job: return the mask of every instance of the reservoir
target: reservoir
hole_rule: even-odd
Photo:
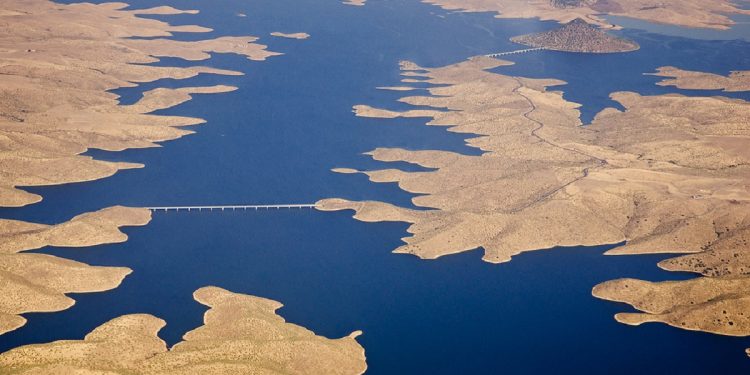
[[[168,321],[160,336],[172,346],[187,331],[201,325],[205,307],[192,300],[192,291],[210,285],[281,301],[283,318],[327,337],[340,337],[361,329],[370,374],[437,374],[632,373],[735,374],[750,372],[750,361],[744,353],[750,340],[684,331],[655,323],[633,328],[615,322],[612,315],[629,307],[592,298],[593,285],[622,276],[658,281],[688,278],[692,275],[660,271],[655,264],[668,256],[603,257],[607,246],[558,249],[522,254],[509,263],[493,265],[481,261],[479,250],[429,261],[390,253],[406,234],[404,223],[363,223],[352,219],[350,213],[307,210],[155,213],[149,226],[125,229],[130,238],[126,243],[79,249],[46,248],[38,251],[97,265],[126,266],[134,270],[117,290],[75,296],[76,306],[55,314],[27,314],[28,325],[0,337],[0,352],[24,344],[81,338],[96,326],[127,313],[149,313]],[[411,195],[390,184],[372,184],[363,176],[330,173],[335,166],[374,170],[386,166],[361,154],[377,147],[449,150],[469,154],[480,153],[463,142],[470,135],[450,133],[443,128],[424,126],[424,119],[380,120],[354,117],[350,109],[357,104],[405,110],[396,100],[404,94],[374,88],[399,85],[398,61],[411,60],[423,66],[443,66],[477,55],[525,48],[507,40],[512,36],[551,29],[556,24],[534,20],[497,20],[489,14],[452,13],[414,0],[372,0],[363,7],[347,6],[335,1],[305,0],[131,1],[138,8],[165,4],[202,13],[164,17],[174,24],[196,23],[216,29],[210,35],[256,35],[272,50],[285,54],[257,63],[236,56],[218,55],[197,64],[242,71],[246,75],[234,77],[203,75],[183,81],[166,80],[115,91],[125,104],[134,102],[149,88],[226,84],[240,87],[236,92],[203,96],[160,113],[206,118],[207,124],[195,127],[197,133],[156,148],[113,153],[91,150],[89,154],[101,159],[144,163],[146,168],[123,171],[110,178],[88,183],[28,189],[45,197],[43,202],[24,208],[0,210],[1,217],[48,223],[60,222],[81,213],[114,205],[151,206],[311,203],[323,198],[374,199],[411,207]],[[498,69],[502,74],[563,79],[570,84],[559,87],[568,99],[582,104],[584,122],[612,103],[608,93],[629,90],[645,94],[717,95],[654,85],[659,78],[645,75],[663,65],[726,74],[731,70],[750,69],[750,46],[747,41],[691,39],[628,28],[622,34],[638,42],[642,49],[628,54],[584,55],[545,51],[509,56],[517,65]],[[309,32],[311,39],[295,40],[270,37],[270,32]],[[162,63],[190,66],[194,63],[171,59]],[[721,95],[749,99],[747,92]],[[177,35],[189,39],[207,35]]]

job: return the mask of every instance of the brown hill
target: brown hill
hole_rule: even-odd
[[[572,52],[597,53],[609,53],[633,51],[638,49],[639,45],[633,41],[611,35],[606,32],[595,27],[580,19],[576,19],[555,30],[539,33],[517,36],[510,39],[514,42],[533,47],[542,47],[553,50]]]
[[[557,8],[566,8],[575,7],[590,6],[598,2],[595,0],[550,0],[551,5]]]

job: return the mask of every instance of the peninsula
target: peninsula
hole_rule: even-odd
[[[149,210],[121,207],[112,207],[103,210],[78,216],[67,222],[51,226],[4,219],[0,219],[0,289],[0,335],[23,326],[27,322],[20,314],[32,312],[51,312],[65,310],[76,302],[65,294],[103,291],[116,288],[131,271],[128,267],[99,267],[44,254],[29,254],[23,252],[48,246],[67,247],[84,247],[102,244],[124,242],[128,238],[119,228],[126,226],[146,225],[152,219]]]
[[[42,186],[94,180],[112,175],[121,169],[142,167],[137,164],[99,161],[81,154],[91,148],[113,151],[156,146],[156,142],[175,139],[191,133],[181,127],[203,123],[202,119],[173,116],[154,116],[149,112],[170,107],[189,99],[189,93],[225,92],[234,88],[222,87],[152,91],[135,106],[120,106],[115,95],[108,91],[167,78],[186,79],[201,73],[235,75],[242,73],[199,66],[191,67],[145,66],[158,60],[155,56],[175,57],[190,61],[205,60],[214,52],[240,54],[254,60],[262,60],[277,54],[269,51],[253,37],[225,37],[187,42],[168,39],[172,32],[205,32],[210,30],[196,26],[172,26],[164,22],[138,17],[139,15],[158,14],[162,15],[190,13],[167,7],[142,10],[125,10],[126,5],[121,3],[60,5],[44,0],[23,1],[11,0],[0,4],[0,21],[9,26],[0,38],[0,88],[0,136],[7,151],[0,156],[0,171],[4,177],[0,184],[0,206],[21,206],[38,202],[42,197],[19,190],[15,186]]]
[[[729,15],[736,14],[750,15],[750,10],[739,8],[732,0],[718,0],[714,1],[696,0],[556,0],[506,0],[502,1],[484,0],[423,0],[423,2],[433,4],[451,10],[475,12],[494,12],[498,18],[538,18],[542,20],[552,20],[562,23],[566,23],[578,18],[600,27],[616,27],[607,22],[603,16],[612,15],[629,17],[651,22],[679,26],[725,30],[735,24]]]
[[[122,169],[143,167],[139,164],[100,161],[82,154],[91,148],[113,151],[157,146],[158,142],[175,139],[193,133],[181,127],[203,123],[199,118],[155,115],[151,113],[186,102],[196,94],[226,93],[237,89],[229,85],[150,89],[135,104],[121,105],[111,90],[164,79],[185,79],[201,74],[237,75],[241,72],[194,66],[147,65],[159,61],[158,57],[172,57],[190,61],[207,60],[211,53],[234,53],[258,61],[277,55],[256,42],[256,37],[227,37],[190,41],[170,40],[173,32],[203,33],[211,30],[197,26],[175,26],[140,15],[196,14],[165,6],[148,9],[130,9],[123,3],[61,5],[45,0],[11,0],[0,3],[0,23],[5,26],[0,39],[0,154],[0,206],[18,207],[38,202],[43,197],[23,191],[19,186],[42,186],[94,180],[110,176]],[[9,374],[126,373],[151,374],[204,373],[362,374],[366,368],[364,350],[356,341],[359,331],[341,339],[329,340],[299,326],[287,323],[274,312],[283,305],[275,301],[232,293],[214,286],[195,291],[194,298],[211,309],[205,314],[204,325],[187,333],[182,342],[169,349],[156,334],[166,322],[145,313],[122,316],[100,325],[80,341],[72,340],[25,346],[0,354],[0,373]],[[61,311],[76,302],[65,294],[104,291],[117,287],[132,270],[125,267],[97,267],[45,254],[25,252],[47,246],[80,247],[127,241],[121,227],[148,224],[152,215],[148,209],[116,206],[77,216],[62,224],[46,225],[0,218],[0,334],[19,328],[27,322],[21,313]]]
[[[40,201],[42,197],[25,191],[17,186],[47,186],[94,180],[110,176],[123,169],[144,167],[134,163],[101,161],[81,154],[90,149],[117,151],[134,148],[156,147],[158,142],[175,139],[193,133],[181,127],[203,123],[199,118],[153,115],[154,111],[171,107],[190,100],[192,95],[230,92],[236,88],[224,85],[205,87],[157,88],[148,91],[133,105],[121,105],[111,90],[164,79],[185,79],[201,74],[238,75],[242,73],[201,66],[182,67],[146,65],[159,61],[158,57],[174,57],[189,61],[206,60],[213,52],[238,54],[259,61],[275,55],[253,37],[224,37],[187,42],[170,39],[173,33],[205,33],[211,29],[193,25],[174,26],[162,21],[140,17],[144,15],[172,15],[197,13],[164,6],[148,9],[129,9],[125,3],[85,3],[64,5],[45,0],[7,0],[0,4],[0,22],[5,26],[0,38],[0,158],[0,207],[19,207]],[[0,220],[0,334],[16,329],[25,324],[24,313],[60,311],[69,307],[75,302],[64,294],[102,291],[115,288],[131,270],[124,267],[95,267],[49,255],[23,253],[47,245],[77,247],[126,241],[127,236],[118,229],[125,226],[144,225],[151,219],[149,210],[120,207],[112,207],[95,212],[81,214],[67,222],[52,226],[11,220]]]
[[[119,374],[128,373],[148,375],[165,374],[276,374],[351,375],[362,374],[366,369],[364,349],[354,339],[362,333],[358,331],[339,339],[329,339],[319,336],[304,328],[287,322],[274,312],[283,306],[275,301],[234,293],[215,287],[204,287],[194,293],[195,300],[210,308],[204,315],[204,324],[184,335],[183,340],[170,348],[156,334],[166,323],[162,320],[149,314],[134,314],[118,317],[98,327],[81,340],[71,340],[19,347],[0,355],[0,366],[5,374]]]
[[[377,183],[397,183],[402,190],[417,194],[412,203],[431,210],[417,210],[374,201],[354,202],[331,198],[318,203],[319,210],[355,210],[355,218],[366,222],[397,221],[411,223],[405,243],[394,251],[427,259],[482,248],[485,262],[509,262],[513,254],[563,246],[618,244],[607,254],[687,253],[659,264],[665,269],[695,272],[707,276],[700,281],[654,284],[624,280],[607,283],[594,289],[595,296],[634,304],[648,315],[619,315],[618,320],[635,324],[645,321],[661,321],[685,328],[724,334],[750,335],[750,322],[742,318],[750,296],[741,279],[750,277],[750,151],[745,147],[750,131],[750,103],[736,99],[671,95],[644,96],[633,92],[618,92],[611,95],[625,110],[610,108],[601,111],[589,126],[582,126],[577,104],[565,100],[560,92],[550,91],[546,87],[565,84],[559,80],[515,77],[487,71],[512,63],[480,56],[465,62],[438,68],[424,68],[410,62],[401,65],[408,77],[421,76],[435,86],[428,89],[430,96],[406,96],[399,101],[420,109],[393,111],[360,105],[353,107],[357,116],[382,118],[427,117],[429,126],[446,126],[453,132],[470,134],[467,144],[485,152],[477,156],[437,150],[409,150],[397,148],[378,148],[367,154],[381,162],[405,162],[431,169],[427,171],[407,171],[394,168],[361,172]],[[718,313],[728,318],[711,322]],[[345,173],[357,172],[350,169],[336,169]]]
[[[727,76],[710,73],[690,71],[683,70],[675,67],[659,67],[656,73],[651,73],[651,75],[668,78],[656,83],[661,86],[674,86],[681,89],[696,90],[720,90],[728,92],[735,92],[750,91],[750,71],[733,71]]]

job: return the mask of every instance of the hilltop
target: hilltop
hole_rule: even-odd
[[[551,0],[550,3],[553,7],[558,8],[564,8],[579,7],[590,6],[596,4],[598,0]]]
[[[633,51],[638,49],[639,45],[633,41],[614,36],[596,27],[591,25],[579,18],[572,21],[557,29],[545,32],[518,36],[511,38],[511,41],[533,47],[542,47],[553,50],[572,52],[595,53],[608,53]]]

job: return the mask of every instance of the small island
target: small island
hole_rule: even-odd
[[[279,37],[283,38],[292,39],[300,39],[298,40],[308,39],[310,36],[310,34],[302,32],[292,33],[277,32],[279,31],[270,33],[271,36]]]
[[[360,6],[364,6],[366,2],[366,0],[346,0],[341,2],[346,5]]]
[[[511,38],[511,41],[536,48],[543,48],[551,50],[570,52],[593,53],[608,53],[629,52],[639,49],[639,45],[635,42],[622,38],[614,36],[578,18],[568,23],[557,29],[546,32],[522,35]]]
[[[595,5],[599,2],[596,0],[550,0],[551,5],[556,8],[575,8]]]

